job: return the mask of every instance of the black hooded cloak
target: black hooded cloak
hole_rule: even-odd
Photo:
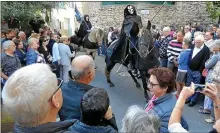
[[[90,20],[86,21],[86,17],[89,17],[89,15],[84,15],[84,19],[80,26],[78,33],[78,35],[77,36],[82,39],[83,39],[88,32],[87,30],[91,30],[92,26],[90,21],[88,21]]]
[[[142,28],[142,24],[141,17],[138,15],[137,14],[136,10],[134,6],[128,5],[124,10],[124,20],[122,25],[121,32],[119,39],[115,40],[108,48],[107,53],[108,58],[111,58],[109,59],[119,63],[123,62],[125,63],[124,65],[128,64],[128,61],[124,62],[127,55],[129,51],[129,44],[128,37],[131,36],[137,36],[139,32],[139,28],[140,30]],[[131,6],[133,9],[134,13],[132,14],[131,15],[128,11],[128,7]]]

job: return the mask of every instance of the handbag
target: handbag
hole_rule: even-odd
[[[208,74],[208,69],[205,68],[202,72],[202,76],[206,77]]]

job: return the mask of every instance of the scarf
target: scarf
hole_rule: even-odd
[[[144,110],[147,112],[149,112],[154,106],[153,101],[154,101],[158,98],[154,95],[149,102],[149,103],[146,109]]]

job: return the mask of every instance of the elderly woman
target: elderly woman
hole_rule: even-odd
[[[207,75],[205,80],[206,84],[212,83],[213,81],[213,75],[212,75],[214,68],[218,61],[220,61],[220,39],[219,41],[217,40],[211,49],[213,53],[213,55],[209,58],[210,59],[206,61],[205,66],[205,67],[208,71]],[[198,110],[199,113],[205,114],[209,114],[211,113],[212,103],[211,97],[210,99],[208,96],[207,96],[205,96],[204,104],[204,108]]]
[[[71,51],[68,45],[69,45],[70,42],[68,38],[69,37],[63,36],[60,38],[59,51],[61,59],[60,58],[61,69],[60,67],[61,71],[61,75],[60,73],[62,80],[63,78],[65,84],[66,83],[69,81],[69,72],[71,64],[71,58],[75,56],[75,52],[73,53],[71,53]]]
[[[145,111],[149,113],[151,113],[157,115],[160,119],[161,126],[160,127],[160,133],[168,132],[168,124],[171,113],[176,103],[176,98],[172,93],[175,83],[175,77],[173,72],[167,68],[154,68],[156,69],[152,69],[149,71],[150,77],[148,83],[148,87],[153,97],[152,98],[148,103],[146,106]],[[188,125],[184,119],[182,118],[181,117],[181,122],[184,128],[188,130]]]
[[[15,41],[14,39],[15,46],[16,44],[16,49],[15,53],[18,57],[20,60],[22,66],[25,66],[26,64],[26,53],[23,49],[24,47],[22,41],[18,40],[17,38]]]
[[[158,133],[159,131],[159,121],[157,117],[153,115],[149,114],[148,114],[142,109],[135,105],[131,106],[130,106],[125,115],[122,121],[122,127],[121,132],[124,133]]]
[[[36,38],[30,38],[28,42],[29,43],[29,47],[27,51],[26,58],[26,65],[28,65],[36,63],[46,63],[44,59],[43,55],[40,54],[37,49],[38,49],[39,46],[38,41]]]
[[[2,92],[3,108],[9,115],[13,117],[15,121],[14,132],[17,133],[43,133],[41,132],[50,133],[63,133],[74,123],[71,121],[62,121],[56,122],[56,118],[59,111],[61,107],[63,102],[62,93],[60,86],[62,85],[62,81],[57,79],[55,74],[53,74],[49,66],[45,64],[34,64],[22,68],[18,70],[14,73],[9,78],[4,87]]]

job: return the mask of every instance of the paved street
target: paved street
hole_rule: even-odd
[[[144,107],[145,103],[144,95],[143,94],[143,90],[141,89],[136,88],[134,83],[131,77],[124,75],[124,77],[120,76],[116,73],[116,69],[120,66],[117,64],[112,71],[111,76],[112,81],[116,86],[112,88],[110,88],[106,81],[106,79],[104,73],[105,64],[103,56],[97,56],[95,61],[98,67],[96,71],[96,75],[95,80],[91,83],[92,85],[106,89],[109,95],[113,112],[115,114],[117,122],[119,129],[121,129],[121,122],[128,107],[132,105],[138,105],[142,107]],[[198,113],[199,105],[195,106],[197,107],[190,108],[187,106],[185,106],[184,111],[184,116],[188,123],[190,128],[190,132],[194,133],[195,132],[208,132],[211,130],[212,126],[211,124],[207,124],[204,120],[210,116],[206,115],[203,115]],[[126,72],[126,70],[124,66],[120,71],[122,71]],[[142,83],[139,79],[139,83],[141,83],[142,85]],[[84,54],[82,53],[77,53],[80,54]]]

